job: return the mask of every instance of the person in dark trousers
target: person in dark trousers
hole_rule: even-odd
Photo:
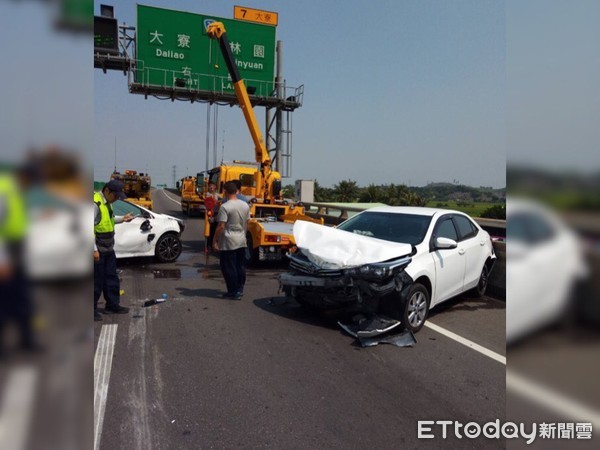
[[[6,170],[1,170],[0,175],[0,358],[4,354],[4,328],[7,323],[14,322],[18,326],[20,337],[20,349],[27,351],[34,351],[40,349],[35,339],[32,324],[34,313],[33,301],[30,290],[30,282],[27,277],[24,262],[24,247],[27,228],[27,212],[22,189],[26,183],[24,173],[20,173],[16,176]]]
[[[228,290],[222,297],[241,300],[246,279],[246,240],[247,224],[250,217],[250,211],[247,203],[237,198],[238,188],[234,182],[226,182],[224,188],[227,201],[221,205],[217,217],[217,227],[213,241],[213,250],[219,253],[220,267]]]
[[[210,230],[209,235],[207,241],[207,247],[209,250],[212,249],[212,244],[214,236],[217,226],[216,217],[219,207],[219,202],[221,199],[220,195],[216,191],[216,186],[214,182],[209,182],[208,187],[208,191],[206,195],[204,203],[206,208],[210,210],[210,215],[209,219],[210,225]]]
[[[94,321],[103,320],[98,312],[97,305],[102,293],[106,302],[105,313],[128,314],[129,309],[120,305],[120,284],[117,272],[116,256],[114,250],[115,223],[130,222],[134,217],[129,213],[124,216],[114,216],[111,204],[118,200],[126,197],[123,191],[124,185],[120,180],[110,180],[103,188],[101,192],[94,193],[94,230],[95,234],[94,255]]]

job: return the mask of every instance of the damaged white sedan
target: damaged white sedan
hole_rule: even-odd
[[[294,224],[294,235],[298,251],[289,254],[291,271],[281,275],[279,279],[283,291],[302,305],[328,310],[351,313],[360,312],[388,314],[400,320],[405,328],[415,332],[421,329],[425,322],[430,308],[463,292],[472,290],[479,296],[484,295],[496,257],[489,234],[464,213],[442,209],[413,207],[378,207],[361,212],[334,228],[298,221]]]

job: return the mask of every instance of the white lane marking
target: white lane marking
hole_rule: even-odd
[[[118,324],[112,324],[110,325],[103,325],[101,331],[94,359],[94,450],[99,448],[108,391],[114,349]]]
[[[20,450],[25,448],[27,438],[30,434],[30,422],[36,384],[38,374],[36,369],[32,367],[19,367],[14,369],[9,373],[2,397],[2,403],[0,406],[0,449],[9,449]]]
[[[466,346],[480,353],[505,365],[506,365],[506,357],[492,351],[474,342],[460,336],[452,332],[432,323],[428,320],[424,325],[429,328],[454,340],[461,344]]]
[[[591,422],[594,429],[600,429],[600,411],[591,408],[546,387],[541,386],[537,383],[527,379],[509,370],[506,373],[506,389],[551,410],[560,416],[583,422]]]
[[[173,202],[178,204],[180,205],[182,204],[178,201],[169,196],[164,189],[162,191],[165,196],[170,200]]]

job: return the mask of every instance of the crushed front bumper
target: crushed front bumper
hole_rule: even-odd
[[[400,295],[412,284],[412,279],[403,270],[388,278],[380,281],[371,281],[356,277],[344,275],[336,276],[316,276],[295,272],[288,272],[279,276],[280,288],[289,296],[293,298],[299,303],[320,309],[334,309],[349,312],[374,312],[378,310],[380,298],[395,294]]]

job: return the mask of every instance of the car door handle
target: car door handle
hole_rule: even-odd
[[[485,241],[480,241],[480,246],[483,246],[487,243]]]
[[[464,249],[460,249],[458,252],[459,255],[463,255],[465,254],[465,250]]]

